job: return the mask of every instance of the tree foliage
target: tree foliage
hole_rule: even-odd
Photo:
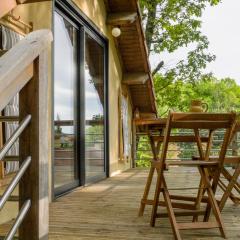
[[[161,73],[167,78],[169,82],[179,79],[194,82],[200,78],[202,74],[202,70],[205,68],[207,63],[213,61],[216,57],[207,51],[209,43],[207,37],[201,33],[201,18],[203,10],[206,8],[207,4],[214,5],[218,4],[220,0],[140,0],[140,5],[142,10],[143,20],[145,27],[146,40],[149,53],[160,54],[166,51],[169,53],[173,53],[181,47],[189,47],[192,49],[188,51],[186,59],[182,59],[171,68],[165,69],[166,65],[163,60],[160,60],[153,72],[154,75],[162,69]]]
[[[235,111],[240,112],[240,88],[234,80],[229,78],[219,79],[212,76],[202,77],[199,81],[194,84],[190,83],[186,83],[180,80],[169,84],[164,88],[165,77],[159,74],[155,75],[155,88],[157,93],[156,96],[159,114],[163,116],[167,114],[168,110],[172,109],[178,111],[188,111],[190,105],[191,99],[201,99],[209,105],[209,112],[222,112]]]
[[[192,99],[200,99],[208,104],[209,108],[209,112],[226,112],[233,111],[240,112],[240,88],[234,80],[229,78],[219,79],[212,76],[201,78],[196,84],[189,83],[185,83],[179,80],[172,83],[165,87],[163,87],[165,83],[165,78],[161,75],[157,74],[155,77],[155,86],[157,94],[157,100],[158,110],[161,116],[162,117],[166,117],[169,110],[181,111],[185,112],[189,111],[189,107]],[[170,144],[170,147],[176,151],[168,151],[168,158],[191,158],[192,155],[197,154],[197,150],[195,145],[187,143],[182,143],[178,144]],[[138,149],[142,151],[137,152],[137,166],[148,167],[150,164],[150,159],[152,159],[152,154],[150,150],[150,146],[147,138],[142,138],[138,145]],[[222,135],[219,133],[217,137],[221,140]],[[214,143],[214,148],[217,149],[217,143]],[[188,130],[184,129],[179,131],[185,132]]]

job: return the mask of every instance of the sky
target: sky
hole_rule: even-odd
[[[217,58],[216,60],[208,65],[206,72],[213,72],[216,77],[221,78],[230,77],[236,80],[236,81],[240,86],[240,0],[222,0],[222,3],[214,7],[207,7],[204,12],[202,18],[203,23],[202,26],[202,32],[207,36],[210,43],[209,48],[210,53],[215,54]],[[186,57],[187,49],[180,49],[174,53],[170,55],[166,52],[161,54],[160,56],[156,55],[151,57],[152,69],[159,62],[159,58],[164,60],[167,67],[171,67],[181,59]]]
[[[208,70],[213,72],[218,78],[229,77],[234,78],[240,86],[240,0],[222,0],[222,3],[215,7],[208,7],[204,13],[203,18],[202,32],[207,36],[210,42],[210,52],[214,53],[217,57],[216,61],[208,65]]]

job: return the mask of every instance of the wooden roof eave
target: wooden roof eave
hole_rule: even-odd
[[[142,58],[141,60],[143,64],[141,72],[148,74],[148,80],[141,83],[136,80],[134,80],[136,84],[140,84],[145,85],[149,96],[149,104],[152,106],[149,106],[149,111],[151,111],[157,115],[156,99],[155,96],[153,81],[151,73],[151,69],[148,57],[148,53],[146,43],[145,36],[142,25],[142,20],[139,6],[136,0],[128,0],[128,4],[122,1],[115,0],[112,2],[105,0],[107,9],[110,17],[108,22],[113,26],[126,26],[136,26],[136,31],[139,37],[139,44],[141,48],[141,54]],[[116,17],[122,21],[116,21]],[[132,71],[127,71],[127,73],[132,73]],[[134,85],[133,82],[128,85]],[[125,7],[121,6],[125,3]],[[121,20],[119,17],[123,17]]]
[[[150,92],[150,96],[152,100],[153,110],[153,112],[157,114],[157,110],[156,99],[154,86],[153,81],[151,70],[151,67],[150,62],[148,56],[149,56],[146,43],[146,39],[145,34],[143,30],[142,23],[142,18],[140,8],[138,1],[134,1],[136,5],[138,17],[139,22],[140,21],[141,28],[141,33],[144,40],[144,46],[146,58],[147,63],[149,71],[149,78]]]

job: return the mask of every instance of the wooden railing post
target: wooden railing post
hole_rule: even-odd
[[[48,186],[48,107],[48,73],[47,52],[45,49],[34,62],[34,76],[21,91],[19,94],[19,98],[20,122],[29,113],[32,117],[30,124],[21,136],[20,139],[20,158],[22,162],[27,156],[31,156],[32,160],[30,167],[20,182],[19,188],[20,204],[20,209],[27,199],[31,199],[31,207],[19,230],[19,240],[35,240],[39,239],[43,240],[48,239],[49,211]]]

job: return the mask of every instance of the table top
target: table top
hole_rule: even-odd
[[[137,128],[138,132],[146,132],[146,127],[148,130],[157,131],[158,131],[166,127],[167,119],[168,118],[145,118],[143,119],[135,119],[134,122]],[[234,131],[234,133],[239,132],[240,132],[240,120],[237,120]]]

